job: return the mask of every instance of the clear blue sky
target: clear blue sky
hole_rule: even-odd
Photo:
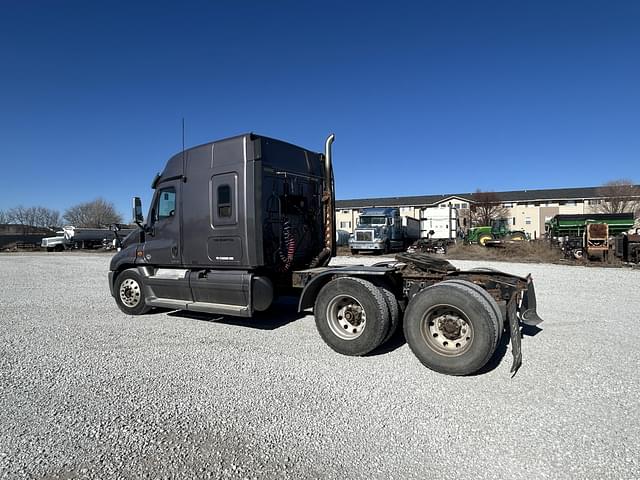
[[[0,210],[20,204],[48,206],[59,210],[101,196],[114,203],[128,220],[131,195],[141,195],[148,205],[151,178],[181,146],[181,119],[185,116],[187,147],[251,130],[320,151],[327,133],[336,132],[335,165],[338,198],[385,196],[597,185],[622,176],[640,182],[640,1],[490,1],[360,2],[207,2],[31,1],[3,0],[0,9]]]

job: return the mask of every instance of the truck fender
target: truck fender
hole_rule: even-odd
[[[140,276],[144,277],[148,277],[153,274],[153,270],[150,266],[145,266],[135,265],[132,260],[132,263],[122,262],[120,263],[117,270],[110,270],[108,273],[108,280],[110,292],[113,297],[115,297],[115,284],[117,276],[124,271],[129,270],[135,270]]]
[[[340,276],[353,276],[368,279],[372,277],[383,277],[390,272],[395,271],[393,267],[387,266],[369,267],[357,266],[341,267],[331,268],[311,278],[304,287],[300,297],[298,311],[301,312],[314,306],[316,298],[318,294],[324,285],[334,278]]]

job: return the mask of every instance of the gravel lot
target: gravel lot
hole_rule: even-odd
[[[310,315],[297,316],[293,305],[282,304],[273,311],[248,321],[202,315],[194,316],[163,312],[135,318],[121,314],[109,294],[106,277],[109,255],[26,254],[0,256],[0,478],[155,478],[184,477],[245,478],[457,478],[480,479],[582,478],[603,479],[640,478],[640,429],[639,270],[454,261],[460,267],[492,265],[517,274],[534,273],[543,331],[523,339],[524,365],[514,378],[509,378],[510,350],[488,373],[462,378],[444,376],[423,368],[400,338],[389,348],[364,358],[340,357],[321,342]],[[362,257],[358,263],[381,259]]]

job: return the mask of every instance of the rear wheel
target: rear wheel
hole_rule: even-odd
[[[448,284],[457,286],[459,288],[465,289],[473,291],[482,296],[487,303],[491,308],[493,314],[491,317],[497,331],[497,337],[496,342],[499,343],[504,329],[505,322],[501,311],[495,299],[485,290],[481,286],[469,281],[461,279],[453,279],[442,282],[442,284]]]
[[[387,306],[389,312],[389,316],[390,322],[389,330],[382,342],[383,344],[390,340],[396,332],[400,323],[401,316],[400,311],[400,306],[395,296],[392,291],[383,286],[379,287],[382,294],[384,295]]]
[[[121,311],[130,315],[140,315],[146,313],[151,310],[151,307],[147,306],[145,300],[143,279],[138,273],[133,270],[126,270],[116,277],[115,286],[115,294],[116,302]]]
[[[513,241],[524,241],[526,238],[524,234],[520,232],[514,232],[516,233],[512,233],[509,238]]]
[[[498,336],[490,304],[478,293],[470,289],[464,289],[457,285],[442,283],[425,289],[411,298],[404,317],[404,331],[407,342],[413,352],[424,365],[437,372],[453,375],[466,375],[476,372],[484,366],[495,352]]]
[[[342,277],[330,281],[321,289],[315,302],[314,311],[316,326],[321,337],[336,352],[352,356],[363,355],[377,348],[383,341],[390,328],[389,310],[383,293],[369,281],[354,277]]]

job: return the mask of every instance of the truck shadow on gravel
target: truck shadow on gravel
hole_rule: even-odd
[[[505,331],[499,343],[496,347],[496,350],[491,358],[483,368],[472,374],[465,376],[476,376],[484,374],[494,370],[501,364],[509,349],[510,337],[509,333]],[[374,356],[387,354],[403,346],[407,343],[403,332],[400,327],[390,340],[365,356]],[[535,326],[523,325],[521,329],[523,337],[533,337],[543,330]]]
[[[480,370],[468,376],[474,376],[483,374],[494,370],[502,361],[506,354],[508,348],[509,340],[508,333],[502,336],[500,343],[496,347],[494,354],[487,364]],[[365,355],[367,357],[388,354],[403,346],[407,343],[401,327],[392,337],[392,338],[384,344],[371,352]]]
[[[168,316],[192,319],[202,321],[219,323],[236,326],[262,330],[274,330],[300,319],[304,318],[309,313],[297,311],[297,301],[295,298],[284,297],[279,299],[265,312],[255,312],[253,316],[248,318],[227,316],[223,315],[181,310],[175,311],[169,311]]]
[[[287,325],[308,315],[310,313],[297,311],[297,299],[293,297],[284,297],[279,299],[265,312],[256,312],[251,318],[243,318],[181,310],[175,311],[156,309],[155,313],[167,313],[168,316],[184,318],[208,322],[220,323],[235,326],[263,330],[274,330]],[[484,374],[492,371],[500,365],[509,350],[510,336],[507,329],[503,334],[494,354],[486,365],[476,372],[466,376],[475,376]],[[401,324],[396,333],[385,343],[364,356],[369,357],[388,354],[402,347],[407,344]],[[534,326],[523,325],[521,329],[522,337],[533,337],[543,330]]]
[[[466,376],[475,376],[490,372],[498,367],[503,360],[509,350],[510,338],[508,331],[505,331],[502,336],[500,342],[496,347],[496,350],[487,364],[476,372]],[[522,337],[528,336],[533,337],[543,330],[534,326],[523,325],[521,328]],[[506,360],[510,362],[510,359]]]

